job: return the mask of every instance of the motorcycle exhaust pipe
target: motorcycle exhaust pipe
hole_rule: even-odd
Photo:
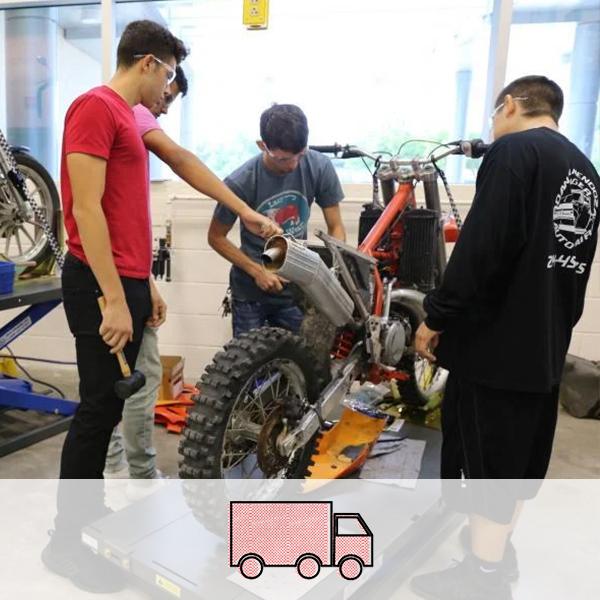
[[[267,241],[262,257],[262,262],[266,269],[298,285],[310,299],[317,309],[324,314],[336,327],[340,327],[352,321],[354,303],[340,283],[327,267],[318,254],[299,243],[283,236],[275,236]]]

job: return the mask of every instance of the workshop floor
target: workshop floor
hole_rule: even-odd
[[[600,478],[600,422],[573,418],[561,409],[549,475],[552,478]],[[65,434],[61,434],[0,459],[0,478],[57,478],[61,450]],[[158,466],[167,476],[176,477],[178,470],[178,455],[177,451],[179,436],[169,433],[162,427],[156,426],[154,439],[157,451]],[[78,398],[76,370],[65,369],[57,370],[29,363],[26,367],[34,377],[52,384],[60,388],[68,398]]]
[[[600,478],[600,422],[574,419],[561,410],[550,476],[554,478]],[[0,459],[0,479],[45,478],[57,478],[60,454],[65,434],[61,434]],[[40,589],[53,590],[57,597],[92,598],[91,594],[82,592],[76,593],[70,582],[53,574],[44,568],[40,561],[30,556],[32,547],[42,548],[47,539],[48,516],[40,512],[39,516],[33,515],[27,525],[29,537],[11,537],[11,555],[28,557],[35,570],[29,575]],[[539,582],[547,579],[544,564],[539,564],[539,556],[547,556],[534,544],[527,544],[527,529],[524,525],[519,540],[523,540],[520,551],[521,580],[514,592],[515,599],[524,600],[535,597],[551,597],[532,595],[532,590],[538,590]],[[156,427],[155,434],[159,468],[167,475],[176,478],[178,469],[177,447],[180,436],[166,433],[164,428]],[[447,567],[453,559],[461,557],[463,553],[455,532],[428,555],[419,568],[420,573]],[[77,393],[76,372],[63,370],[58,372],[43,368],[31,366],[32,375],[60,387],[68,397],[75,398]],[[416,600],[417,596],[410,591],[407,578],[382,596],[394,600]],[[533,511],[531,527],[544,531],[549,530],[546,521],[556,518],[552,503],[550,509]],[[132,585],[119,593],[110,596],[116,600],[142,600],[149,597],[136,585]],[[3,515],[19,514],[19,499],[8,494],[3,499]],[[569,547],[591,547],[589,540],[576,540],[587,528],[573,525],[572,530],[575,537]],[[557,569],[557,577],[569,580],[568,574]],[[595,566],[592,559],[588,567],[590,574]],[[580,556],[575,562],[579,564],[588,559]],[[545,518],[543,526],[535,520]],[[560,564],[567,565],[571,562],[566,559]],[[579,595],[571,597],[583,598],[592,597]],[[552,597],[567,597],[567,594]]]

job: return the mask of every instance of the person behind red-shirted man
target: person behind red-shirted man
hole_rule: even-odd
[[[164,317],[164,305],[151,280],[152,246],[147,153],[137,128],[132,109],[138,103],[150,108],[160,100],[168,84],[175,78],[177,65],[188,55],[185,45],[165,28],[151,21],[134,21],[124,29],[117,51],[117,71],[108,84],[92,89],[75,100],[66,114],[62,150],[61,183],[68,251],[62,273],[63,301],[69,327],[75,339],[81,401],[67,434],[62,451],[55,529],[50,542],[42,554],[43,563],[55,573],[69,578],[79,587],[88,591],[111,592],[123,587],[122,578],[81,543],[81,527],[105,512],[101,486],[95,485],[94,480],[101,480],[111,432],[121,418],[124,401],[116,397],[114,385],[122,376],[115,353],[122,350],[131,366],[135,366],[145,323],[159,323]],[[107,304],[102,314],[97,301],[101,295]],[[89,485],[76,485],[66,480],[85,479]],[[263,225],[265,236],[271,228]]]

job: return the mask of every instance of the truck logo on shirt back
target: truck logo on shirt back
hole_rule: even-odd
[[[594,184],[586,177],[575,169],[570,169],[556,197],[553,214],[554,230],[557,239],[567,250],[572,250],[590,238],[593,233],[598,210],[598,193]]]

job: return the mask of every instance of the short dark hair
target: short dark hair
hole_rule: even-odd
[[[308,126],[306,116],[298,106],[290,104],[275,104],[262,113],[260,120],[260,137],[269,149],[278,149],[296,154],[305,149],[308,141]]]
[[[187,95],[188,89],[188,81],[183,70],[181,66],[178,65],[176,68],[176,75],[175,82],[183,98]]]
[[[500,93],[496,101],[495,107],[500,105],[506,95],[510,95],[514,97],[525,97],[528,99],[522,102],[525,116],[535,117],[545,115],[551,116],[557,124],[563,111],[564,103],[564,98],[562,90],[558,84],[544,76],[531,75],[519,78],[507,85]]]
[[[131,67],[138,60],[133,56],[153,54],[156,58],[165,61],[173,57],[178,65],[188,56],[188,51],[183,42],[172,34],[169,30],[159,24],[149,20],[138,20],[128,24],[122,34],[117,51],[117,66]]]

